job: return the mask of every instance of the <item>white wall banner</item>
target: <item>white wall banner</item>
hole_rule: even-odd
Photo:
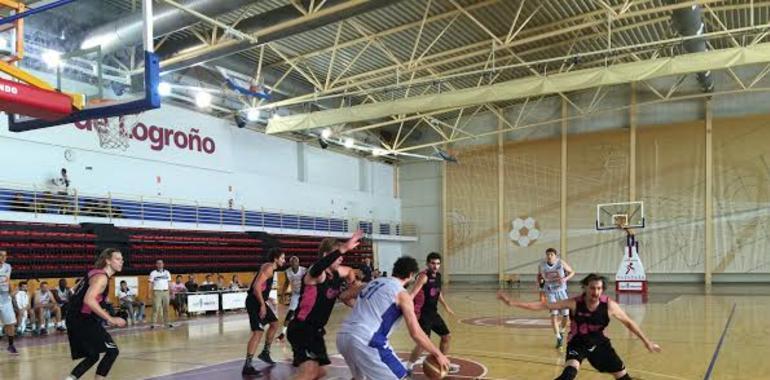
[[[219,311],[219,295],[215,293],[210,294],[190,294],[187,296],[188,310],[190,312],[194,312]]]
[[[114,278],[114,288],[113,292],[116,297],[118,296],[118,291],[120,288],[120,284],[122,281],[126,281],[128,287],[132,290],[134,294],[138,295],[138,277],[134,276],[119,276]]]
[[[222,293],[222,309],[225,310],[241,309],[245,308],[245,303],[247,295],[247,292],[228,292],[226,293]]]

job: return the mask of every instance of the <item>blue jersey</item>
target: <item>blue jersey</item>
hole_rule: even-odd
[[[398,294],[406,291],[398,279],[391,277],[378,278],[369,283],[360,293],[352,311],[342,324],[341,332],[354,335],[370,343],[371,347],[383,347],[387,345],[387,341],[394,327],[402,319],[402,312],[396,303]]]

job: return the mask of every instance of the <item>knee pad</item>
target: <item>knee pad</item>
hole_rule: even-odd
[[[566,366],[563,371],[561,375],[555,379],[553,380],[574,380],[577,374],[578,370],[574,367],[570,366]]]

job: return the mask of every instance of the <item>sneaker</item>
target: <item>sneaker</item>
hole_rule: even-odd
[[[556,344],[555,348],[559,349],[560,348],[562,347],[563,343],[563,337],[561,336],[556,339]]]
[[[58,326],[57,325],[56,330],[60,332],[65,332],[66,330],[67,329],[63,326]]]
[[[152,324],[148,327],[151,329],[155,329],[156,325],[155,327],[155,324]]]
[[[459,373],[460,369],[460,364],[450,363],[448,369],[448,373],[451,374],[455,374]]]
[[[7,347],[7,349],[8,353],[12,355],[17,355],[19,354],[17,350],[14,345],[11,345]]]
[[[39,334],[42,335],[46,335],[48,334],[47,329],[41,329]]]
[[[169,323],[167,326],[167,328],[174,328],[175,326],[173,324]]]
[[[258,358],[259,359],[268,364],[272,365],[276,364],[276,362],[272,360],[271,355],[270,357],[270,352],[268,351],[263,350],[259,355]]]
[[[254,366],[244,366],[242,370],[242,375],[247,376],[261,376],[261,372],[253,367]]]

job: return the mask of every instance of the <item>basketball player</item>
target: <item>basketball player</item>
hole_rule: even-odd
[[[319,248],[320,259],[311,266],[303,278],[297,314],[288,326],[287,336],[293,351],[293,365],[299,369],[293,380],[312,380],[324,377],[325,371],[322,367],[330,364],[324,340],[325,328],[337,299],[341,294],[345,279],[350,277],[354,273],[350,267],[341,265],[343,254],[356,248],[364,234],[358,229],[346,243],[340,244],[336,239],[328,238],[323,240]]]
[[[66,380],[75,380],[80,378],[98,361],[95,379],[105,379],[119,354],[118,347],[104,327],[105,320],[110,326],[123,327],[127,324],[123,318],[113,317],[99,305],[108,298],[109,290],[109,279],[114,275],[122,270],[123,260],[121,252],[112,248],[107,248],[101,252],[95,264],[95,269],[90,270],[84,278],[74,287],[66,319],[68,328],[67,332],[69,340],[72,360],[83,359],[71,372]],[[99,357],[101,353],[105,354],[99,362]]]
[[[432,251],[426,258],[427,268],[419,274],[410,293],[414,300],[414,310],[422,330],[429,338],[432,331],[440,336],[440,350],[445,355],[449,353],[450,331],[438,311],[438,302],[442,305],[448,314],[453,315],[455,314],[446,302],[441,291],[442,281],[441,273],[439,271],[441,264],[441,254]],[[408,363],[410,371],[423,350],[419,344],[412,351]],[[458,373],[460,368],[458,364],[449,364],[449,373]]]
[[[566,361],[563,373],[555,380],[572,380],[576,377],[583,359],[587,359],[592,366],[599,372],[611,374],[615,379],[624,380],[631,380],[622,361],[613,348],[604,331],[610,321],[610,316],[615,318],[640,339],[651,353],[660,352],[661,348],[647,338],[636,323],[631,319],[627,315],[614,300],[603,294],[607,284],[607,278],[594,274],[590,274],[581,281],[584,292],[576,297],[551,303],[531,302],[523,302],[511,300],[502,291],[498,293],[498,298],[508,305],[529,310],[557,310],[566,308],[570,310],[571,323],[567,346]]]
[[[420,268],[413,257],[403,256],[395,262],[391,277],[381,277],[371,282],[361,290],[352,311],[345,320],[337,336],[337,348],[343,356],[351,371],[354,380],[369,380],[404,379],[409,373],[394,352],[388,340],[394,326],[403,317],[410,335],[420,350],[424,349],[436,356],[441,367],[445,368],[449,367],[449,359],[430,340],[421,327],[415,312],[414,299],[404,288]]]
[[[2,324],[8,341],[7,352],[16,356],[18,352],[14,345],[16,317],[11,294],[11,287],[10,283],[12,268],[10,264],[6,263],[7,255],[7,251],[0,249],[0,324]]]
[[[270,348],[273,338],[278,327],[278,320],[273,309],[274,305],[268,305],[270,293],[272,289],[274,271],[285,264],[285,257],[279,248],[275,247],[268,250],[267,254],[269,262],[262,264],[259,272],[251,282],[246,301],[246,308],[249,315],[251,334],[247,347],[247,353],[242,375],[257,376],[261,373],[252,366],[252,360],[262,336],[265,324],[269,326],[265,339],[264,347],[258,358],[268,364],[275,364],[270,355]]]
[[[296,310],[299,304],[300,293],[302,285],[302,279],[306,272],[307,271],[305,267],[299,265],[299,258],[296,256],[292,256],[289,261],[290,267],[285,272],[287,279],[284,284],[281,294],[285,294],[286,288],[291,285],[292,292],[290,300],[289,309],[285,317],[282,331],[278,338],[280,340],[284,339],[289,323],[293,318]]]
[[[542,286],[547,303],[554,303],[558,301],[565,300],[569,298],[567,291],[567,283],[575,274],[571,267],[564,261],[560,259],[558,252],[553,248],[548,248],[545,252],[545,259],[538,267],[538,278],[542,280]],[[563,333],[566,329],[569,319],[569,309],[560,310],[551,310],[551,322],[556,338],[556,349],[561,348],[563,344]],[[561,327],[558,325],[561,318]]]

